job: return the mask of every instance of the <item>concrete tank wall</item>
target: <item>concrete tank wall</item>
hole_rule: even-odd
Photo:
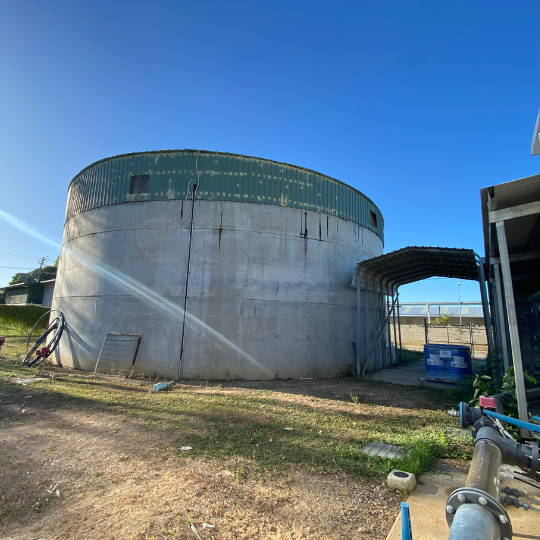
[[[187,310],[191,316],[186,327],[184,360],[181,372],[183,378],[256,379],[334,376],[352,370],[354,358],[356,292],[350,285],[355,266],[359,261],[382,254],[384,244],[377,234],[359,224],[329,215],[295,208],[240,202],[197,200],[196,205]],[[136,368],[148,375],[176,376],[179,360],[189,235],[189,203],[180,200],[135,202],[98,207],[75,215],[66,222],[52,309],[64,311],[68,327],[54,356],[59,364],[93,370],[106,332],[139,333],[143,335]],[[123,287],[88,261],[125,274],[130,285]]]

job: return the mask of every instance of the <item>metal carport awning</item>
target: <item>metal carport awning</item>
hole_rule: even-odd
[[[467,249],[435,247],[407,247],[381,256],[369,259],[357,264],[353,279],[352,286],[356,287],[357,277],[360,273],[361,288],[365,288],[366,275],[377,276],[377,280],[382,277],[387,283],[393,283],[395,287],[436,276],[460,279],[478,280],[478,259],[473,250]]]
[[[389,319],[393,313],[394,319],[394,334],[396,330],[395,320],[396,304],[398,313],[398,327],[399,320],[398,288],[403,285],[435,276],[479,281],[490,351],[492,347],[490,336],[490,322],[483,266],[483,262],[473,250],[456,248],[432,247],[407,247],[396,251],[360,262],[356,267],[351,286],[357,289],[357,375],[365,373],[368,368],[386,327],[390,333]],[[387,299],[385,320],[380,320],[375,333],[369,331],[369,308],[385,312],[384,297],[392,298],[392,303]],[[364,341],[362,338],[362,304],[364,308]],[[384,351],[377,351],[382,362],[384,355]],[[364,360],[364,371],[360,371],[362,356]],[[359,345],[364,342],[363,352]],[[397,338],[395,334],[393,342],[397,343]],[[378,368],[384,367],[380,361]],[[360,300],[364,295],[364,302]]]

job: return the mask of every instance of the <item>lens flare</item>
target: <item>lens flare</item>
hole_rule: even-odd
[[[0,210],[0,217],[15,228],[62,252],[69,254],[118,287],[134,296],[141,297],[146,304],[154,307],[164,313],[179,320],[183,319],[184,310],[156,292],[136,280],[106,264],[93,261],[75,252],[66,245],[62,246],[44,235],[26,223],[4,211]],[[209,335],[215,338],[270,376],[270,371],[258,361],[220,333],[193,315],[186,311],[186,318],[192,326],[198,328]]]

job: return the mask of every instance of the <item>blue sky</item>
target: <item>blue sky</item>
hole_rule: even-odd
[[[530,142],[540,102],[540,56],[537,50],[540,4],[536,1],[415,1],[295,2],[113,1],[0,0],[0,207],[56,242],[61,242],[68,183],[75,174],[93,161],[119,153],[172,148],[198,148],[253,155],[311,168],[351,184],[374,200],[385,217],[385,253],[409,245],[464,247],[483,253],[479,189],[539,172],[540,158],[530,157]],[[57,248],[14,229],[0,218],[0,284],[6,284],[17,268],[32,268],[40,256],[57,257]],[[402,288],[402,301],[457,300],[456,280],[433,279]],[[478,300],[478,284],[462,282],[461,300]]]

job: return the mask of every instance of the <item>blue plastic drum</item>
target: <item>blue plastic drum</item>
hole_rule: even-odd
[[[454,383],[472,377],[472,366],[469,346],[459,345],[437,344],[424,344],[424,353],[425,367],[427,375],[426,380]]]

